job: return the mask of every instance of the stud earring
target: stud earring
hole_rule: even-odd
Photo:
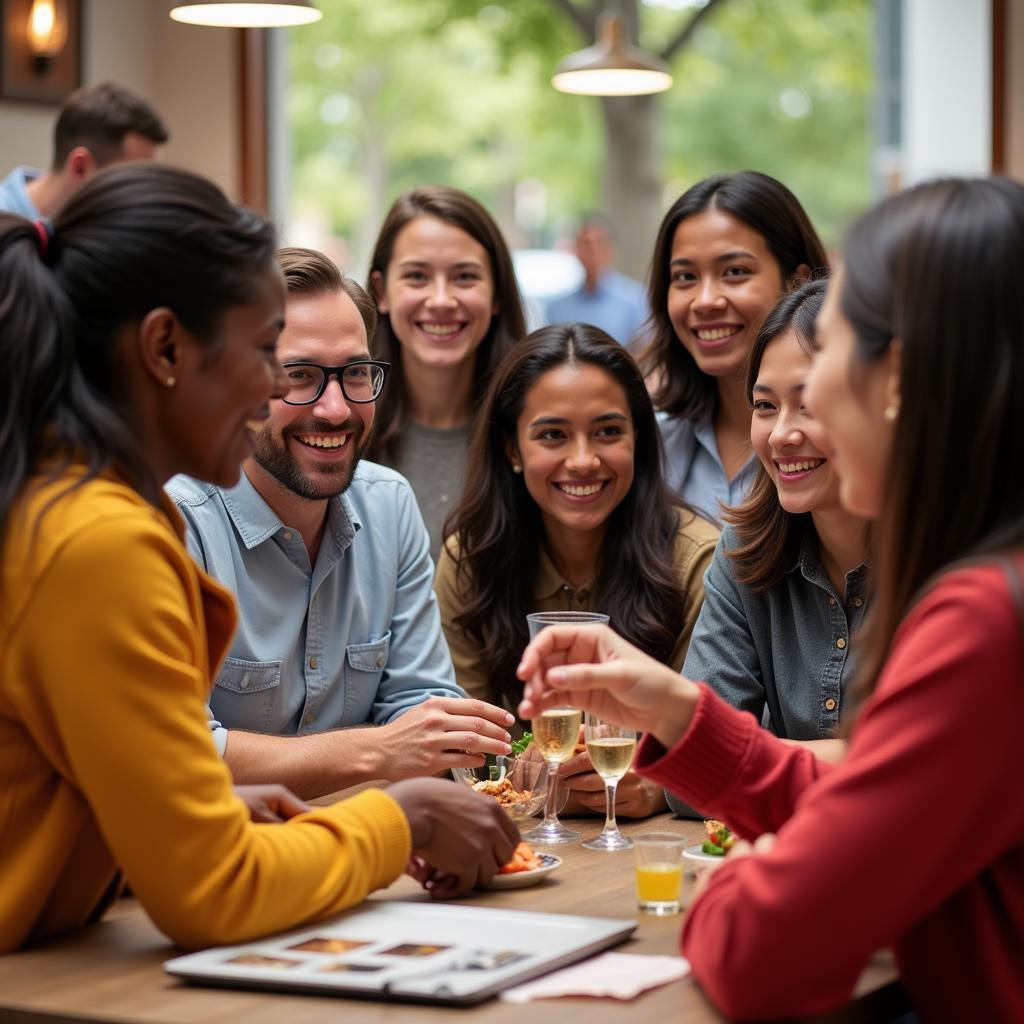
[[[176,380],[174,376],[170,376],[166,378],[165,385],[168,388],[172,388],[176,385]]]
[[[895,423],[898,417],[899,409],[896,405],[888,405],[885,409],[883,413],[884,420],[888,423]]]
[[[513,464],[512,468],[514,473],[518,474],[522,472],[522,467],[518,464]]]

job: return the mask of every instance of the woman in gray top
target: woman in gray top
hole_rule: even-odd
[[[814,323],[824,295],[824,282],[812,282],[787,295],[768,316],[753,346],[747,378],[748,397],[752,406],[751,441],[759,462],[747,502],[725,513],[727,523],[705,579],[705,597],[682,672],[689,679],[703,680],[733,705],[751,712],[782,739],[815,742],[819,756],[839,758],[842,742],[830,738],[839,723],[851,651],[851,636],[861,622],[866,608],[867,523],[843,510],[823,428],[803,407],[802,392],[811,363]],[[675,800],[674,810],[688,810]]]
[[[391,382],[377,403],[377,426],[367,457],[397,470],[408,478],[423,514],[431,540],[431,556],[436,560],[440,549],[443,523],[461,495],[470,422],[491,374],[511,346],[526,334],[525,323],[510,254],[498,227],[483,206],[465,192],[440,186],[417,188],[396,198],[381,228],[370,263],[369,286],[381,316],[371,346],[374,357],[391,362]]]

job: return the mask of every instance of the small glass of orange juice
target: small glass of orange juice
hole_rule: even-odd
[[[636,886],[638,905],[641,911],[656,915],[678,914],[680,907],[680,893],[682,878],[682,854],[685,842],[682,836],[668,832],[648,832],[633,836],[636,859]]]

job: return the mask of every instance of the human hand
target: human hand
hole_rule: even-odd
[[[548,707],[567,705],[591,711],[610,722],[651,733],[667,748],[675,744],[688,726],[699,694],[699,688],[671,669],[643,653],[603,625],[573,626],[546,627],[533,639],[524,652],[517,674],[525,683],[523,700],[519,706],[520,718],[532,718]]]
[[[312,809],[309,805],[304,802],[284,786],[276,784],[261,784],[259,785],[237,785],[233,787],[235,794],[247,804],[252,822],[259,823],[279,823]]]
[[[516,720],[507,711],[485,702],[473,699],[432,697],[391,722],[374,730],[373,741],[380,757],[381,773],[379,777],[395,781],[420,776],[431,775],[457,767],[479,767],[485,763],[484,753],[509,754],[511,737],[507,730]]]
[[[769,851],[775,846],[776,836],[772,833],[763,833],[752,844],[744,840],[737,840],[721,860],[723,864],[731,860],[735,860]],[[695,900],[701,896],[706,889],[712,875],[720,868],[722,864],[716,864],[701,873],[696,881],[693,898]]]
[[[488,883],[500,868],[509,861],[519,840],[518,829],[496,801],[458,783],[439,779],[417,778],[395,783],[386,790],[400,805],[408,821],[412,835],[413,859],[410,863],[410,873],[436,897],[441,898],[462,894],[474,886]]]
[[[642,777],[631,768],[620,780],[616,789],[615,809],[617,817],[630,818],[645,818],[665,809],[666,805],[663,787]],[[570,812],[575,809],[601,814],[606,812],[605,782],[590,766],[587,757],[587,768],[576,771],[566,780],[571,799]],[[570,768],[586,755],[577,755],[562,768]]]

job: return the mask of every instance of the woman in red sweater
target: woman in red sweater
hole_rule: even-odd
[[[845,508],[876,520],[872,559],[876,603],[862,645],[861,705],[844,762],[835,768],[781,742],[700,685],[673,674],[603,628],[548,629],[528,647],[518,673],[528,684],[520,715],[567,701],[646,731],[636,767],[687,800],[726,820],[746,839],[726,860],[687,915],[681,943],[699,981],[727,1014],[746,1018],[805,1015],[843,1004],[873,952],[893,945],[905,987],[924,1021],[1024,1020],[1024,777],[1020,765],[1020,737],[1024,721],[1024,622],[1020,584],[1024,564],[1024,295],[1024,187],[1002,179],[932,182],[886,201],[854,225],[817,326],[820,351],[808,382],[807,405],[826,425]]]

